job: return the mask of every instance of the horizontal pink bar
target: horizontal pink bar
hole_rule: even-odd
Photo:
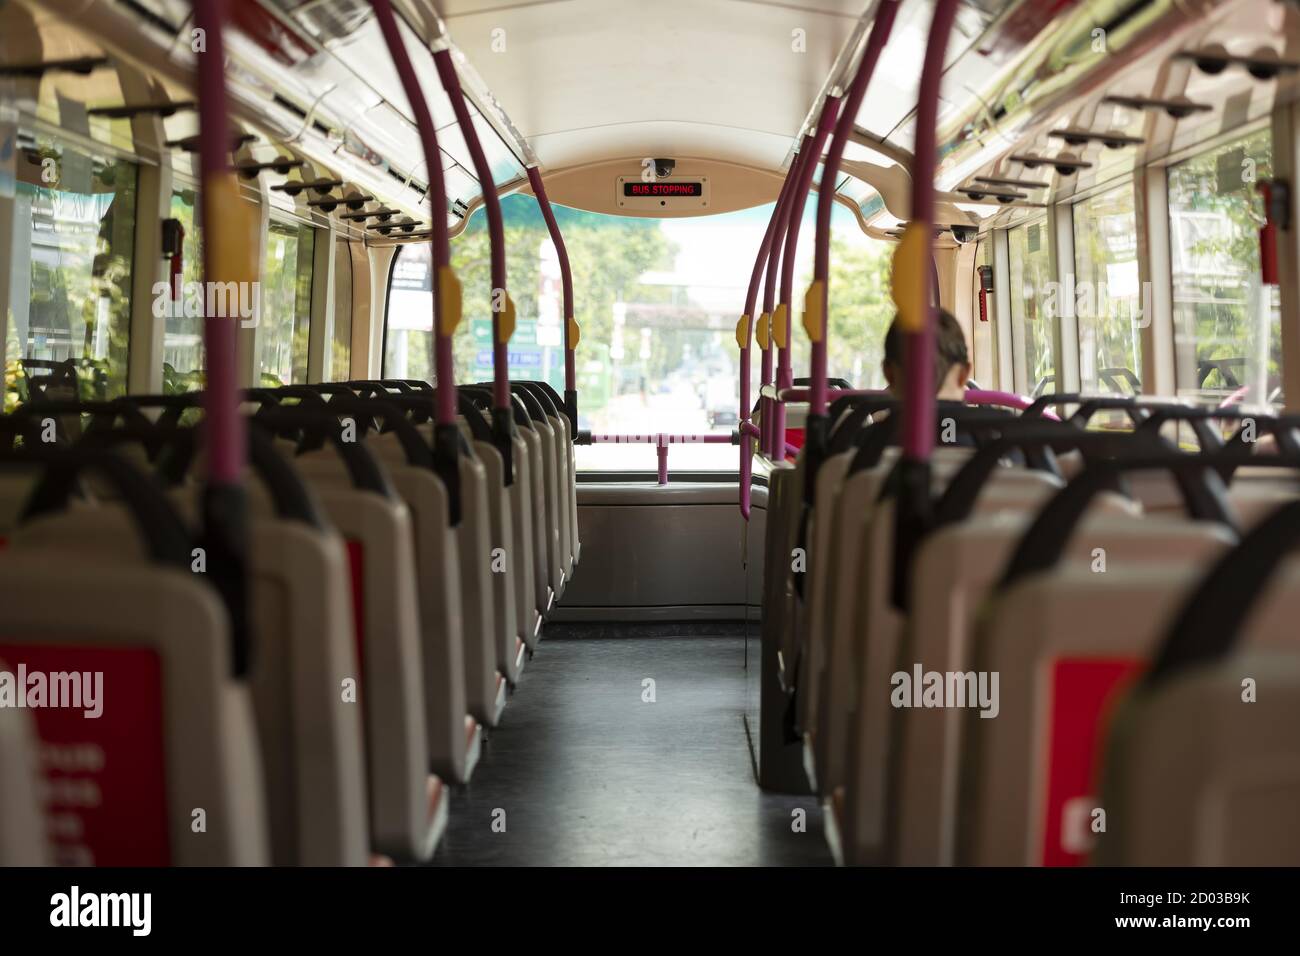
[[[1023,410],[1029,408],[1032,404],[1031,400],[1015,393],[993,390],[967,389],[964,394],[964,400],[966,404],[995,406]],[[1058,416],[1044,409],[1042,417],[1049,420],[1059,420]]]
[[[877,396],[889,394],[886,390],[872,389],[839,389],[831,388],[826,391],[828,401],[847,396]],[[810,401],[812,389],[801,387],[782,390],[777,397],[782,401],[788,403]]]
[[[592,434],[591,439],[592,444],[603,443],[647,444],[659,445],[695,443],[716,444],[731,444],[733,438],[728,434],[681,434],[651,433],[649,434]]]

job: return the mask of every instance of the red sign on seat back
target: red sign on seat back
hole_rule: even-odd
[[[349,538],[346,542],[349,564],[351,584],[355,644],[358,672],[358,687],[363,686],[364,671],[365,603],[364,597],[365,587],[365,568],[364,543]]]
[[[38,736],[48,837],[59,865],[164,866],[170,863],[163,728],[162,663],[155,649],[135,647],[95,647],[0,643],[0,703],[28,708]]]
[[[1042,866],[1075,866],[1085,861],[1093,839],[1094,787],[1104,729],[1112,704],[1146,663],[1136,658],[1062,658],[1052,664],[1047,789]]]

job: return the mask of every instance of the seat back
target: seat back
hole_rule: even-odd
[[[1270,651],[1246,649],[1217,662],[1174,675],[1150,692],[1130,694],[1119,710],[1107,737],[1100,805],[1106,812],[1106,831],[1097,835],[1092,862],[1112,866],[1295,866],[1300,860],[1300,829],[1295,814],[1300,802],[1300,747],[1295,728],[1300,725],[1300,653],[1293,647]],[[1287,628],[1293,634],[1296,606],[1291,600]],[[1257,682],[1257,696],[1251,696],[1244,685],[1248,680]],[[1300,587],[1300,578],[1291,574],[1291,588]]]
[[[465,639],[462,624],[459,548],[456,533],[450,525],[447,489],[432,469],[409,464],[402,448],[393,434],[379,434],[368,439],[388,469],[395,489],[411,511],[414,536],[426,705],[426,731],[431,767],[444,781],[467,782],[478,759],[481,741],[479,723],[468,713],[465,682]]]
[[[355,487],[339,459],[330,450],[302,454],[293,460],[298,471],[311,486],[347,545],[366,752],[371,849],[399,859],[426,860],[432,853],[445,811],[441,780],[428,774],[428,752],[414,537],[410,510],[399,498]]]
[[[915,558],[911,607],[902,635],[895,673],[965,673],[972,670],[976,617],[1033,516],[1026,512],[991,512],[936,531],[923,542]],[[887,773],[889,861],[906,865],[951,865],[955,858],[955,832],[958,807],[958,770],[965,716],[960,708],[895,706],[890,714],[891,732]],[[1140,520],[1119,500],[1098,498],[1070,543],[1070,558],[1096,574],[1124,574],[1130,564],[1162,563],[1169,552],[1206,556],[1232,543],[1232,535],[1223,528],[1167,518]]]
[[[99,716],[87,717],[87,707],[36,707],[28,710],[39,742],[45,795],[45,821],[55,863],[65,865],[261,865],[270,861],[265,791],[252,698],[248,685],[232,677],[229,622],[215,591],[188,571],[154,565],[122,550],[130,526],[87,508],[20,526],[0,562],[0,606],[4,607],[0,654],[8,666],[66,695],[98,688]],[[57,523],[75,530],[73,537],[59,532],[46,541],[41,527]],[[96,522],[105,534],[86,529]]]

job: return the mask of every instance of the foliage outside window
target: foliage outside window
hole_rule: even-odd
[[[345,239],[335,242],[335,272],[333,337],[328,358],[329,366],[325,371],[324,380],[346,380],[351,378],[350,363],[352,339],[353,267],[350,244]]]
[[[36,137],[33,146],[16,150],[15,233],[27,239],[14,243],[11,253],[13,276],[7,328],[4,408],[8,410],[44,390],[50,397],[108,399],[124,394],[127,386],[137,171],[129,162],[85,154],[46,137]]]
[[[1130,395],[1140,391],[1141,352],[1140,335],[1150,313],[1150,293],[1143,293],[1139,279],[1134,191],[1131,184],[1124,184],[1073,206],[1075,269],[1074,296],[1079,342],[1079,368],[1081,391],[1088,394],[1111,393]]]
[[[1281,400],[1281,315],[1277,288],[1261,282],[1258,230],[1265,218],[1255,184],[1272,176],[1271,134],[1265,130],[1189,159],[1168,169],[1168,188],[1175,333],[1177,392],[1217,403],[1228,397],[1250,404]]]
[[[197,213],[197,195],[195,189],[183,188],[173,191],[169,215],[180,222],[183,232],[181,263],[182,298],[171,302],[165,320],[163,359],[163,389],[167,394],[200,390],[204,382],[205,358],[203,340],[203,319],[201,315],[186,315],[184,290],[195,288],[202,278],[202,250]]]
[[[577,357],[580,427],[599,433],[729,434],[737,423],[739,371],[735,332],[755,254],[771,211],[771,205],[735,213],[675,220],[608,216],[556,207],[573,271],[576,317],[583,330]],[[564,384],[561,276],[548,233],[534,199],[513,195],[503,200],[510,292],[517,309],[517,329],[509,348],[511,378],[545,380],[561,392]],[[833,232],[829,353],[829,372],[865,387],[880,386],[883,339],[893,314],[888,282],[889,245],[864,238],[849,215],[837,209],[837,226],[846,225],[861,238],[855,243]],[[429,353],[432,306],[428,245],[405,245],[393,266],[387,314],[384,375],[431,380]],[[476,216],[452,245],[453,265],[464,286],[464,320],[453,342],[458,381],[484,381],[492,378],[490,255],[484,217]],[[655,450],[647,445],[579,446],[579,468],[654,470]],[[737,450],[732,445],[675,445],[668,456],[671,470],[736,468]],[[813,210],[808,210],[794,288],[800,305],[810,277]],[[796,318],[793,361],[795,376],[807,375],[808,343]],[[754,392],[757,396],[758,352],[754,349]]]
[[[307,372],[314,243],[314,230],[309,226],[271,221],[261,280],[262,304],[258,327],[260,381],[264,387],[306,383]]]
[[[1021,225],[1008,232],[1010,276],[1009,292],[1013,335],[1013,365],[1017,389],[1038,394],[1051,388],[1050,380],[1054,375],[1054,336],[1056,313],[1051,307],[1055,285],[1052,274],[1046,224],[1040,222]]]

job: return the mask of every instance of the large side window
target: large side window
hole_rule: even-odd
[[[1139,373],[1141,368],[1140,332],[1150,297],[1141,297],[1137,258],[1135,201],[1132,184],[1124,184],[1077,204],[1074,208],[1075,297],[1079,344],[1079,369],[1081,390],[1086,393],[1134,394],[1140,391]]]
[[[433,382],[432,348],[433,292],[430,243],[400,245],[393,261],[388,297],[384,347],[383,375],[388,378],[415,379]],[[463,376],[462,368],[457,366],[457,375]]]
[[[10,252],[14,260],[11,302],[7,336],[4,404],[6,409],[45,391],[52,397],[112,398],[125,393],[127,384],[137,174],[135,166],[122,160],[89,155],[46,137],[33,137],[29,146],[18,149],[15,212],[20,236],[25,229],[29,241],[16,243]]]
[[[305,383],[307,379],[308,351],[313,265],[314,231],[310,226],[273,221],[269,225],[266,254],[262,272],[262,305],[259,323],[259,367],[262,385],[270,386]]]
[[[330,345],[329,366],[325,372],[325,380],[345,380],[350,378],[350,362],[352,338],[353,292],[352,256],[350,245],[346,240],[335,241],[335,272],[333,341]]]
[[[163,367],[163,388],[166,393],[194,391],[202,388],[205,365],[203,345],[203,320],[200,309],[187,304],[193,299],[185,291],[197,289],[202,275],[202,254],[197,213],[198,208],[196,190],[184,188],[173,191],[170,207],[170,217],[179,221],[184,232],[181,251],[181,294],[178,298],[173,291],[169,300],[165,321]]]
[[[1218,402],[1230,396],[1248,403],[1280,400],[1281,362],[1280,309],[1276,287],[1261,282],[1258,231],[1264,217],[1254,184],[1271,176],[1271,134],[1266,130],[1192,158],[1168,169],[1168,186],[1176,356],[1176,382],[1179,393]]]
[[[1049,308],[1054,287],[1048,246],[1046,225],[1040,222],[1019,226],[1009,231],[1010,302],[1014,341],[1013,364],[1017,386],[1036,394],[1051,390],[1054,373],[1053,347],[1055,312]]]

